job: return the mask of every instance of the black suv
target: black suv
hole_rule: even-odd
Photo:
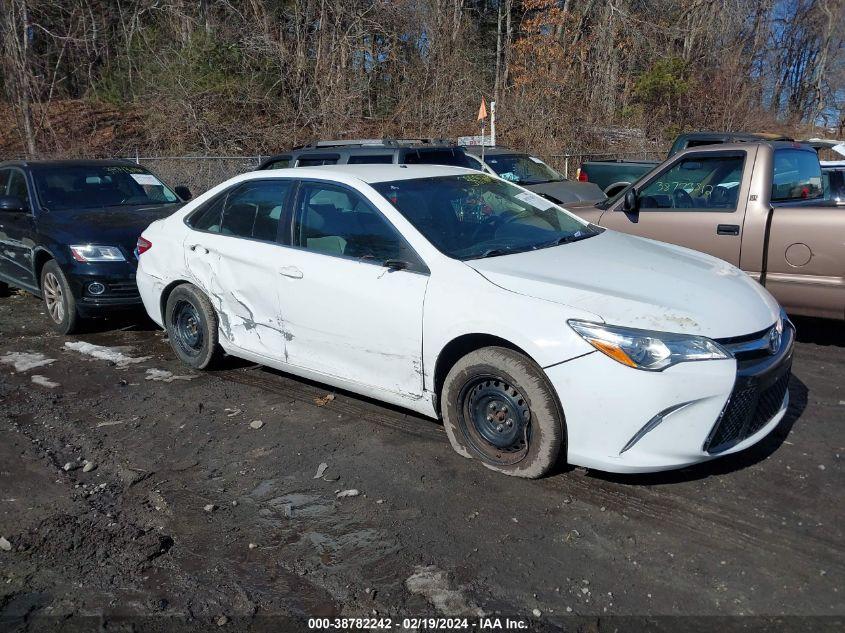
[[[42,297],[55,330],[65,334],[74,331],[81,318],[97,315],[105,309],[133,307],[141,303],[135,280],[137,260],[135,251],[141,232],[152,222],[173,213],[191,196],[186,187],[170,189],[155,175],[132,162],[119,160],[95,161],[68,160],[64,161],[12,161],[0,163],[0,292],[5,292],[10,284]]]
[[[424,164],[447,165],[474,169],[478,169],[477,164],[466,156],[464,149],[441,139],[359,139],[357,140],[334,140],[320,141],[295,148],[289,152],[273,156],[263,161],[257,169],[261,170],[294,167],[308,167],[325,165],[364,164]]]

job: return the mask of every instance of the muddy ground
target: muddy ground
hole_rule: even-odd
[[[329,388],[233,360],[217,371],[199,374],[178,365],[161,332],[139,315],[98,324],[87,333],[67,338],[49,332],[40,302],[21,293],[0,300],[0,537],[0,623],[0,630],[164,630],[183,628],[304,630],[310,617],[390,617],[395,629],[406,616],[471,614],[470,628],[478,628],[478,610],[492,617],[517,616],[535,630],[840,630],[845,616],[845,515],[844,506],[845,330],[840,323],[800,320],[789,413],[781,426],[766,441],[745,453],[675,473],[632,477],[565,468],[541,481],[523,481],[496,474],[453,453],[439,423],[343,393],[328,400]],[[78,341],[107,347],[123,354],[100,360]],[[358,496],[336,496],[354,488]]]

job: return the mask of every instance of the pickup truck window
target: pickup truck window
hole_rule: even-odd
[[[822,176],[817,154],[813,151],[800,149],[779,149],[774,154],[774,169],[771,200],[775,202],[820,198],[824,196],[824,188],[822,184]]]
[[[675,164],[639,191],[639,205],[641,210],[687,209],[729,212],[735,210],[743,171],[744,153],[734,153],[729,155],[689,156]]]

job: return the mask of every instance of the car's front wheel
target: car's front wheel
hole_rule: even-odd
[[[541,368],[520,352],[500,347],[487,347],[472,352],[460,359],[447,374],[441,394],[441,408],[444,425],[453,448],[463,456],[480,460],[488,468],[513,476],[536,478],[546,474],[558,461],[564,446],[564,421],[562,412],[552,388]]]
[[[168,297],[165,310],[164,321],[171,347],[182,362],[196,369],[205,369],[213,365],[220,352],[218,341],[218,319],[213,307],[207,296],[194,285],[186,283],[176,287]]]
[[[58,264],[55,260],[50,260],[44,266],[41,272],[41,293],[52,327],[61,334],[70,334],[77,330],[80,320],[76,304],[76,300],[72,293],[66,277]]]

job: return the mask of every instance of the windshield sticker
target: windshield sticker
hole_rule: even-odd
[[[163,183],[151,174],[141,173],[133,173],[129,175],[139,184],[142,185],[148,185],[163,186]]]
[[[551,208],[555,205],[541,196],[531,192],[527,191],[518,194],[514,197],[534,207],[544,210]]]
[[[540,159],[533,156],[529,156],[529,159],[534,162],[540,164],[544,164],[544,162]]]

